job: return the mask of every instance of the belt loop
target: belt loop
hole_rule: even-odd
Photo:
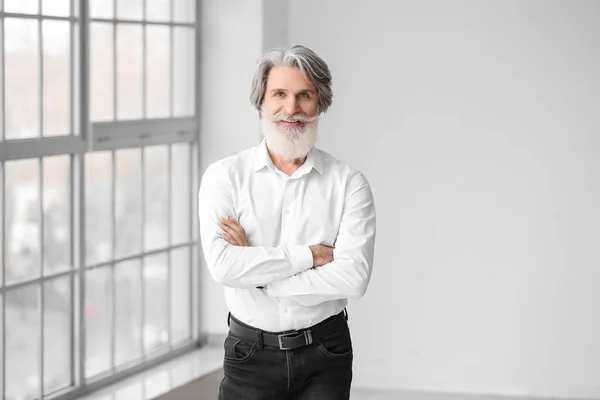
[[[231,314],[232,313],[228,312],[227,323],[228,327],[230,327],[230,322]]]
[[[259,330],[256,331],[257,335],[257,341],[256,341],[258,345],[258,349],[261,350],[263,349],[263,331],[259,329]]]
[[[345,317],[346,321],[348,321],[348,313],[345,307],[343,310]]]

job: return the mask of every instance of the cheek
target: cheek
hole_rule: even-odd
[[[302,112],[310,117],[313,117],[318,114],[317,113],[318,108],[316,104],[312,104],[308,105],[308,104],[303,107],[302,108]]]
[[[302,105],[302,109],[303,113],[311,117],[316,116],[318,110],[318,106],[317,102],[309,102],[307,103]]]
[[[268,101],[267,100],[263,101],[262,110],[263,108],[263,114],[269,115],[273,115],[280,111],[281,106],[276,102],[272,101]]]

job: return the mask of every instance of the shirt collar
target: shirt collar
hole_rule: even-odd
[[[270,170],[275,170],[277,169],[272,162],[267,150],[266,139],[263,138],[262,142],[257,148],[255,154],[254,166],[253,171],[256,172],[267,166]],[[313,168],[323,176],[322,160],[321,155],[317,148],[313,147],[307,156],[307,158],[304,163],[300,168],[306,168],[308,173]]]

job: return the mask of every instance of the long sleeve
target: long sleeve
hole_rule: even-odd
[[[334,247],[334,261],[319,267],[309,269],[289,277],[268,284],[267,292],[269,296],[290,298],[305,306],[312,306],[327,301],[345,298],[358,298],[364,295],[370,279],[374,256],[374,249],[376,230],[376,219],[374,201],[370,186],[362,173],[356,173],[350,180],[348,194],[345,201],[338,233]]]
[[[220,236],[221,229],[219,225],[220,218],[231,216],[236,217],[233,201],[233,190],[229,180],[227,168],[222,163],[215,163],[210,165],[203,175],[198,196],[201,244],[207,265],[213,279],[222,285],[238,288],[247,288],[265,284],[288,277],[311,268],[313,263],[312,253],[307,245],[297,245],[273,247],[253,247],[233,246]]]

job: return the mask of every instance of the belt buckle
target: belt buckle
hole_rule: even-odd
[[[303,335],[305,339],[305,345],[308,345],[313,343],[312,333],[310,329],[307,329],[301,333],[295,332],[286,333],[277,335],[280,350],[290,350],[295,348],[297,347],[284,347],[283,340],[285,338],[295,336]]]

